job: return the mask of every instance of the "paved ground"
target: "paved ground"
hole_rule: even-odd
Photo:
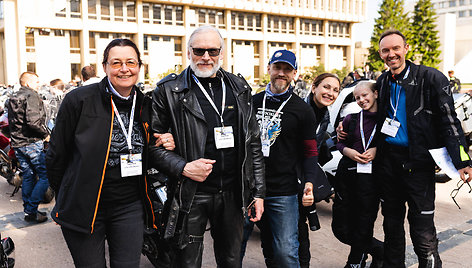
[[[23,221],[22,204],[20,193],[11,198],[9,194],[13,190],[12,186],[8,185],[4,179],[0,177],[0,231],[3,236],[11,236],[16,246],[16,267],[61,268],[73,267],[73,263],[59,228],[52,220],[36,225],[27,224]],[[443,267],[452,268],[472,267],[472,194],[462,188],[457,197],[458,202],[463,209],[459,210],[452,201],[449,195],[450,191],[455,187],[455,181],[437,185],[436,218],[436,224],[439,235],[441,256],[443,261]],[[333,267],[343,267],[349,248],[335,239],[330,228],[331,216],[331,205],[323,202],[319,206],[318,211],[322,228],[315,232],[310,233],[312,247],[311,251],[312,255],[311,267],[329,268]],[[264,267],[257,229],[249,241],[247,255],[244,261],[243,267]],[[203,267],[216,267],[212,251],[211,239],[207,236],[205,240],[204,263]],[[408,242],[407,253],[407,265],[413,267],[417,267],[416,260],[411,247],[411,242]],[[380,214],[376,223],[375,234],[378,238],[382,238],[381,219]],[[53,204],[41,204],[40,210],[49,212]],[[148,260],[142,257],[141,267],[152,267]]]

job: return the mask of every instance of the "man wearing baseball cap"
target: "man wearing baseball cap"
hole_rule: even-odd
[[[253,101],[260,128],[262,145],[262,151],[264,155],[266,176],[266,198],[264,202],[264,213],[261,220],[257,224],[261,232],[262,242],[263,252],[267,266],[288,267],[300,267],[298,257],[298,225],[299,213],[297,196],[300,182],[304,188],[304,194],[302,198],[303,207],[313,205],[313,182],[317,172],[315,168],[317,164],[317,147],[315,137],[315,116],[311,107],[294,93],[292,84],[297,72],[297,63],[295,54],[287,50],[279,50],[274,53],[269,62],[267,69],[270,76],[270,82],[264,91],[254,96]]]

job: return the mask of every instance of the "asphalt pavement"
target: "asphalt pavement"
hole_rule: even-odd
[[[16,263],[15,267],[22,268],[26,267],[31,268],[61,268],[74,267],[72,259],[62,236],[59,226],[49,218],[47,222],[39,224],[26,223],[23,219],[24,216],[21,197],[21,191],[11,198],[10,194],[13,190],[13,186],[8,185],[5,179],[0,177],[0,230],[2,237],[9,236],[13,239],[16,247],[15,254]],[[456,199],[462,209],[458,209],[450,197],[450,193],[455,187],[457,182],[451,181],[445,183],[437,183],[436,212],[435,219],[438,235],[440,241],[439,248],[444,268],[459,268],[472,267],[472,193],[468,192],[467,186],[461,189]],[[322,229],[310,233],[311,247],[311,267],[328,268],[335,267],[340,268],[344,266],[349,251],[349,247],[339,242],[333,235],[330,228],[331,218],[331,203],[323,202],[318,204],[318,212]],[[243,267],[265,267],[260,247],[259,234],[256,228],[248,244],[247,253],[243,263]],[[203,267],[216,267],[211,239],[207,231],[204,244]],[[405,226],[407,239],[407,267],[417,267],[417,261],[409,239],[408,222]],[[383,240],[382,225],[382,217],[380,213],[375,225],[375,236]],[[54,206],[54,202],[40,205],[40,210],[49,212]],[[140,267],[153,267],[143,255]]]

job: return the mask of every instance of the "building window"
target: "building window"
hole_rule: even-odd
[[[268,19],[268,32],[279,33],[286,33],[293,34],[294,32],[294,18],[292,17],[271,16],[269,14]]]
[[[108,0],[100,0],[100,15],[101,13],[100,19],[105,20],[110,20],[110,1]]]
[[[172,25],[183,26],[183,6],[166,5],[149,3],[143,3],[143,23],[150,23],[159,24]]]
[[[191,8],[191,10],[196,13],[194,13],[196,17],[193,23],[189,24],[193,27],[198,27],[204,25],[211,25],[217,28],[225,28],[225,23],[224,14],[223,10],[204,9],[196,8]],[[196,20],[197,23],[195,23]]]
[[[92,54],[96,54],[96,48],[95,37],[95,33],[93,32],[89,32],[89,53]]]
[[[136,20],[136,6],[134,1],[128,1],[126,2],[127,10],[127,21],[131,22],[135,22]]]
[[[330,37],[334,37],[349,38],[350,36],[350,31],[349,33],[350,27],[348,23],[336,22],[329,22],[328,32],[328,36]]]
[[[32,28],[26,28],[25,32],[26,46],[26,52],[35,52],[34,32],[34,29]]]
[[[88,0],[88,14],[89,19],[97,19],[97,10],[96,6],[97,4],[96,0]]]
[[[80,77],[80,74],[81,68],[80,64],[76,63],[72,63],[71,66],[71,80],[75,80],[76,76]]]
[[[56,12],[55,16],[58,17],[78,18],[80,18],[81,17],[80,0],[64,0],[63,3],[63,7],[60,11]]]
[[[28,62],[27,65],[27,70],[28,72],[32,72],[36,73],[36,64],[33,62]]]
[[[70,34],[70,53],[80,53],[80,42],[79,31],[72,31],[71,29]]]
[[[0,0],[0,19],[3,19],[4,18],[3,9],[3,0]]]
[[[472,18],[472,10],[469,10],[469,16],[471,16]]]
[[[123,2],[121,1],[114,1],[114,21],[123,21]]]
[[[458,13],[458,17],[460,17],[461,18],[466,16],[466,11],[459,11]]]
[[[455,7],[456,5],[456,0],[450,0],[449,3],[449,7]]]
[[[231,15],[231,28],[234,30],[254,31],[258,31],[258,32],[262,31],[261,20],[261,14],[252,13],[232,12]]]
[[[50,29],[46,28],[41,28],[43,29],[39,29],[39,35],[44,36],[49,36],[51,31]]]
[[[301,19],[300,22],[300,33],[306,35],[323,36],[323,23],[321,20],[317,20]]]
[[[459,5],[462,6],[466,5],[465,1],[466,2],[467,1],[463,0],[459,0]]]

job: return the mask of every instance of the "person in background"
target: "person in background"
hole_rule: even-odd
[[[65,86],[64,82],[60,79],[54,79],[50,81],[50,93],[54,96],[61,96],[64,94]]]
[[[19,81],[21,86],[18,92],[11,96],[7,103],[9,128],[10,126],[11,145],[19,162],[22,173],[22,196],[25,215],[24,219],[29,222],[38,223],[45,222],[48,218],[44,212],[38,211],[38,206],[49,186],[45,162],[44,143],[49,137],[49,133],[46,127],[46,115],[43,101],[37,92],[40,87],[39,78],[34,72],[25,72],[20,75]]]
[[[86,66],[81,69],[82,82],[82,86],[89,85],[91,84],[100,82],[101,80],[96,74],[96,69],[95,71],[94,67],[89,65],[90,66]]]
[[[460,93],[461,88],[461,84],[460,80],[456,77],[454,76],[454,72],[455,71],[452,70],[448,71],[449,81],[451,89],[453,92],[454,93]]]
[[[297,70],[297,63],[295,54],[287,50],[277,50],[270,59],[267,69],[271,80],[264,92],[254,95],[254,105],[257,109],[257,115],[262,137],[262,150],[264,154],[266,167],[266,197],[264,201],[264,213],[258,226],[261,231],[262,248],[267,267],[300,267],[298,252],[299,248],[298,233],[299,203],[298,198],[299,191],[303,193],[301,199],[302,206],[307,207],[312,205],[314,201],[313,190],[313,183],[317,175],[317,148],[315,136],[315,117],[310,107],[299,97],[293,93],[294,88],[291,84],[295,77]],[[250,238],[245,234],[246,239]],[[247,245],[243,241],[243,246]]]
[[[56,193],[56,203],[51,213],[52,218],[60,226],[76,267],[106,267],[105,250],[105,239],[108,243],[110,267],[139,267],[143,242],[143,227],[157,228],[151,200],[148,195],[149,189],[146,173],[147,167],[155,165],[147,161],[147,146],[150,134],[150,99],[135,87],[142,64],[139,50],[130,39],[115,39],[108,44],[104,51],[102,65],[106,76],[101,82],[77,88],[66,95],[59,110],[55,126],[52,132],[46,159],[50,185]],[[174,145],[171,135],[165,134],[158,137],[165,139],[159,144],[171,150]]]
[[[172,74],[159,81],[153,95],[152,131],[158,133],[162,133],[170,129],[176,141],[176,151],[172,152],[154,146],[150,147],[151,158],[158,164],[157,168],[169,176],[168,198],[170,203],[170,211],[164,238],[168,238],[172,246],[173,262],[174,267],[202,267],[203,237],[209,220],[216,264],[220,267],[239,267],[244,218],[249,209],[250,221],[258,221],[263,214],[265,192],[264,167],[259,130],[255,117],[250,87],[242,76],[236,76],[223,70],[221,66],[224,50],[224,42],[219,30],[211,26],[200,26],[189,37],[187,54],[191,65],[178,75]]]
[[[364,74],[362,69],[361,68],[357,68],[352,72],[348,74],[349,75],[345,77],[342,82],[341,87],[342,88],[354,86],[359,80],[363,79]]]
[[[334,181],[335,197],[333,206],[332,229],[335,236],[342,242],[351,246],[350,252],[345,268],[365,267],[368,253],[372,255],[371,268],[382,267],[383,251],[383,243],[373,237],[373,227],[377,216],[380,201],[379,196],[379,187],[372,171],[372,162],[376,154],[376,131],[377,101],[378,93],[375,89],[375,83],[368,81],[362,81],[354,88],[353,95],[357,103],[362,109],[360,113],[347,115],[342,122],[343,129],[348,133],[346,139],[339,141],[336,146],[343,156],[339,163]]]
[[[364,77],[362,78],[369,80],[375,80],[374,77],[374,72],[370,70],[370,67],[367,63],[364,67]]]

